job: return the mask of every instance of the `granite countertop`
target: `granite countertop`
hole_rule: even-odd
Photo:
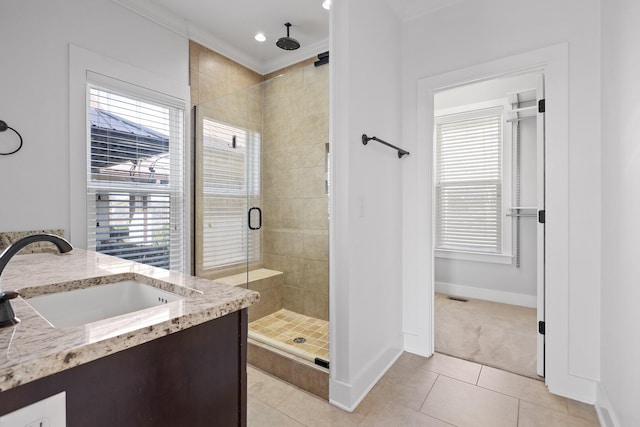
[[[248,307],[259,301],[259,293],[239,287],[230,286],[117,258],[79,249],[64,254],[44,253],[15,256],[6,267],[0,279],[0,290],[17,290],[26,298],[42,294],[82,288],[89,286],[126,280],[137,280],[182,295],[184,299],[144,310],[78,326],[58,329],[52,326],[43,318],[21,297],[11,300],[16,316],[21,320],[20,324],[0,329],[0,392],[44,377],[182,330]]]

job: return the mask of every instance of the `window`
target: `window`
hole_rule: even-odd
[[[180,271],[184,271],[183,241],[184,213],[183,163],[184,115],[183,109],[164,100],[159,101],[151,95],[147,97],[90,84],[88,89],[88,160],[87,183],[88,248],[99,252],[158,267]]]
[[[203,266],[203,270],[217,269],[236,266],[248,262],[260,261],[260,237],[248,239],[247,215],[250,201],[260,199],[260,138],[258,133],[204,118],[203,123],[203,158],[204,170],[202,179],[203,185]]]
[[[435,135],[435,158],[436,250],[499,254],[503,254],[503,218],[502,214],[503,198],[503,128],[502,107],[482,110],[436,118]]]

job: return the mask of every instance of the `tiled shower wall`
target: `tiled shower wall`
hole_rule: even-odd
[[[190,70],[191,106],[203,104],[236,91],[258,84],[263,80],[263,76],[195,42],[190,41]]]
[[[314,67],[313,60],[308,60],[266,76],[262,76],[194,42],[190,42],[191,84],[192,103],[218,119],[252,128],[262,122],[262,207],[263,211],[262,258],[264,268],[283,272],[282,301],[285,309],[328,321],[328,231],[327,154],[329,138],[329,66]],[[196,275],[213,279],[237,273],[240,271],[216,272],[203,272],[201,260],[196,259]],[[196,252],[203,241],[202,232],[195,230]],[[266,79],[260,87],[256,85]],[[252,87],[247,91],[237,91]]]
[[[265,268],[284,272],[284,283],[282,293],[284,309],[328,321],[328,232],[327,153],[329,138],[329,66],[314,67],[313,61],[307,61],[289,69],[285,73],[264,83],[264,97],[262,187],[264,219],[263,238],[263,260]]]

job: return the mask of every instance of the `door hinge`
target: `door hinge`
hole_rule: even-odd
[[[545,99],[540,99],[538,102],[538,112],[540,113],[544,113],[545,111]]]
[[[542,224],[544,224],[546,220],[546,217],[545,210],[539,210],[538,213],[538,222]]]
[[[545,322],[543,321],[539,321],[538,324],[538,330],[539,334],[544,335],[545,335]]]

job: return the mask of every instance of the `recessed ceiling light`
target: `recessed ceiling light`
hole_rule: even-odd
[[[266,40],[266,36],[262,33],[257,33],[254,38],[255,38],[256,41],[261,42],[265,42]]]
[[[322,4],[322,7],[327,10],[330,10],[331,4],[331,0],[324,0]]]

